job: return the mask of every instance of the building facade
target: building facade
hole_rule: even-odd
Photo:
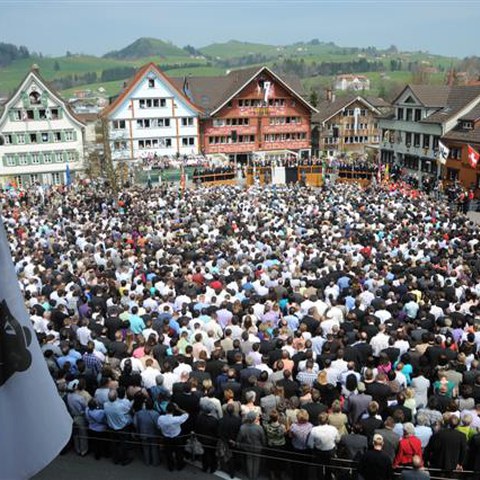
[[[339,153],[350,152],[361,154],[365,152],[366,147],[378,148],[380,141],[380,131],[378,123],[378,117],[387,111],[391,107],[388,103],[379,98],[356,96],[341,97],[336,99],[331,96],[331,91],[328,91],[326,100],[318,105],[318,114],[314,115],[312,120],[313,124],[315,141],[313,147],[316,155],[325,154],[332,157]]]
[[[381,159],[384,164],[395,164],[403,168],[405,172],[421,181],[423,177],[427,176],[439,178],[445,176],[444,168],[439,161],[439,140],[456,127],[461,118],[480,103],[480,86],[450,86],[408,85],[396,98],[393,103],[393,113],[379,120],[382,132],[381,151]]]
[[[335,90],[347,91],[348,90],[359,91],[370,90],[370,80],[365,76],[361,75],[347,74],[342,74],[344,75],[339,75],[335,78],[335,82],[334,86]]]
[[[480,106],[477,106],[460,118],[457,126],[448,132],[441,140],[449,150],[449,154],[444,168],[445,178],[448,182],[457,181],[461,183],[465,188],[480,189],[480,165],[473,167],[468,157],[468,150],[469,144],[475,151],[480,152]]]
[[[316,109],[307,102],[293,85],[287,82],[267,67],[257,67],[231,72],[228,76],[205,79],[197,78],[188,79],[188,94],[204,113],[201,122],[201,152],[208,157],[220,157],[227,160],[247,163],[252,160],[280,160],[289,157],[303,157],[311,155],[311,118]]]
[[[124,161],[129,163],[143,159],[148,159],[166,157],[177,157],[185,155],[196,155],[199,151],[199,109],[152,63],[141,68],[125,89],[102,113],[102,118],[108,122],[108,132],[110,148],[113,161]]]
[[[44,185],[66,183],[67,165],[72,179],[82,171],[84,162],[84,124],[72,113],[63,99],[49,87],[39,74],[38,67],[34,66],[12,96],[6,103],[0,119],[0,185],[4,186],[8,183],[14,183],[20,187],[38,183]]]

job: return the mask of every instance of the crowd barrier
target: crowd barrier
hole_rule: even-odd
[[[335,480],[349,480],[356,479],[358,474],[358,462],[340,457],[333,457],[328,465],[318,461],[314,453],[302,453],[293,451],[287,448],[283,448],[264,446],[260,453],[248,452],[236,445],[230,448],[231,452],[236,460],[235,470],[239,473],[243,468],[242,462],[247,455],[259,458],[264,465],[261,469],[264,473],[268,472],[270,461],[281,462],[285,465],[285,473],[290,473],[292,478],[296,478],[295,469],[300,468],[308,470],[319,473],[319,478],[323,478],[328,470],[335,474]],[[112,455],[112,449],[116,446],[119,436],[125,437],[123,441],[133,449],[138,448],[137,456],[140,461],[141,453],[141,448],[147,444],[158,447],[160,455],[164,460],[164,443],[162,435],[148,435],[135,432],[116,432],[109,430],[109,435],[99,442],[109,444],[110,455]],[[480,472],[465,470],[445,471],[433,468],[426,468],[431,480],[480,480]],[[216,449],[216,446],[210,444],[211,440],[217,442],[218,438],[191,432],[193,434],[179,435],[179,446],[184,449],[187,445],[187,440],[193,435],[201,442],[203,449]],[[88,441],[92,439],[89,435],[85,435],[87,429],[81,429],[74,425],[72,438],[75,437]],[[408,467],[403,467],[394,471],[395,478],[400,478],[402,469],[412,469]],[[193,461],[200,459],[197,456],[189,459]],[[222,466],[221,461],[219,465],[220,471]],[[185,453],[187,459],[189,454]]]

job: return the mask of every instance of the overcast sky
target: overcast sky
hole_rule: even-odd
[[[344,46],[368,46],[387,47],[393,43],[403,50],[427,50],[433,53],[463,57],[480,54],[476,36],[480,22],[480,0],[213,0],[0,0],[0,41],[27,46],[30,50],[49,55],[63,55],[67,51],[101,55],[111,50],[120,49],[143,35],[171,41],[181,47],[190,44],[198,48],[214,42],[222,42],[232,39],[281,45],[314,38]]]

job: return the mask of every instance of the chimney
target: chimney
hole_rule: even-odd
[[[335,97],[333,93],[333,92],[332,88],[327,88],[325,91],[325,97],[326,101],[330,102],[331,103],[334,101]]]

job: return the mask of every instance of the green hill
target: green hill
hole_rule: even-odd
[[[133,60],[146,57],[173,57],[188,57],[189,53],[171,43],[152,38],[139,38],[128,46],[120,50],[107,53],[102,57],[123,60]]]
[[[236,40],[231,40],[224,43],[215,43],[199,49],[201,53],[214,59],[228,59],[241,57],[245,57],[251,55],[263,55],[269,57],[275,57],[280,54],[279,47],[271,45],[245,42],[241,42]]]

